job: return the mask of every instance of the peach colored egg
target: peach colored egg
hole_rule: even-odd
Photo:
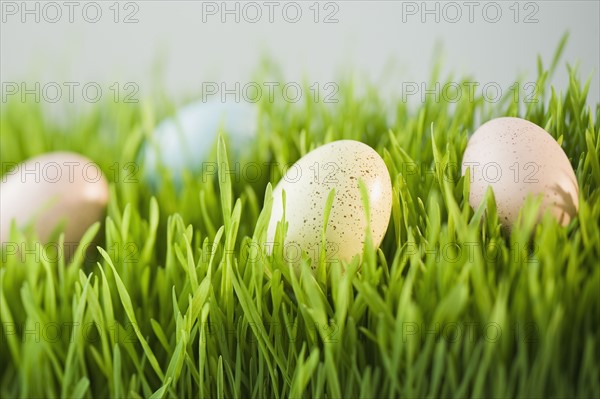
[[[509,228],[516,222],[519,212],[528,196],[542,196],[540,218],[544,212],[549,212],[563,225],[567,225],[578,213],[578,183],[570,162],[565,153],[555,139],[543,129],[535,124],[523,119],[512,117],[503,117],[491,120],[479,127],[470,139],[464,154],[462,164],[463,176],[469,166],[471,170],[469,204],[476,209],[483,199],[488,186],[492,186],[497,206],[497,210],[501,223]]]
[[[335,194],[326,229],[326,247],[327,261],[342,260],[348,262],[355,256],[362,253],[367,231],[367,220],[359,186],[359,178],[364,182],[368,192],[371,236],[375,246],[379,246],[386,232],[390,218],[392,203],[392,189],[390,176],[384,161],[375,150],[363,143],[351,140],[340,140],[322,146],[308,153],[287,170],[284,176],[273,191],[273,207],[267,234],[267,243],[274,243],[277,223],[282,219],[283,213],[282,191],[286,192],[286,219],[288,226],[283,255],[292,263],[300,262],[300,250],[308,253],[314,268],[319,255],[327,199],[331,190],[335,188]]]
[[[5,244],[9,239],[10,224],[14,221],[20,229],[32,224],[40,241],[46,243],[56,228],[65,233],[65,243],[73,244],[78,242],[90,226],[103,218],[108,200],[108,184],[99,167],[89,159],[71,152],[52,152],[35,157],[17,165],[4,175],[0,184],[0,206],[1,212],[0,243]]]

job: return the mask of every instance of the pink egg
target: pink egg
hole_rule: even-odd
[[[1,212],[0,243],[4,244],[8,242],[11,223],[15,222],[20,230],[33,223],[37,237],[44,243],[50,239],[52,233],[57,229],[65,233],[65,243],[77,244],[87,229],[96,222],[102,220],[108,200],[108,184],[99,167],[89,159],[71,152],[52,152],[32,158],[15,166],[3,176],[0,185],[0,208]]]
[[[462,164],[462,175],[470,167],[470,205],[476,209],[484,198],[488,186],[493,189],[500,221],[507,227],[513,226],[518,217],[519,212],[528,196],[541,197],[540,218],[544,212],[549,212],[563,225],[567,225],[578,213],[578,183],[570,162],[565,153],[555,139],[543,129],[535,124],[523,119],[511,117],[504,117],[491,120],[479,127],[470,139],[464,154]]]

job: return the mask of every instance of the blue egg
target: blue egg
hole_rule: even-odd
[[[144,174],[147,181],[156,189],[159,184],[160,169],[165,168],[171,176],[176,187],[181,187],[184,170],[194,173],[201,173],[204,162],[208,162],[209,156],[221,131],[230,139],[228,150],[230,156],[238,156],[256,137],[258,126],[258,108],[256,104],[244,103],[211,101],[205,102],[199,101],[184,106],[172,117],[166,119],[157,125],[150,138],[143,146],[141,155],[144,163]]]

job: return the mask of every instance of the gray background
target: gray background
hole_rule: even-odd
[[[445,2],[339,1],[332,5],[319,4],[319,23],[314,21],[313,1],[299,3],[303,15],[297,23],[286,22],[283,11],[285,2],[278,2],[271,23],[265,2],[258,2],[263,17],[255,23],[246,20],[255,16],[255,9],[243,9],[245,3],[238,3],[240,22],[235,22],[235,15],[209,15],[202,11],[213,5],[222,8],[222,2],[168,1],[139,1],[132,5],[119,4],[119,23],[114,22],[113,1],[98,2],[103,14],[97,23],[84,21],[81,1],[73,13],[74,21],[69,22],[68,8],[59,2],[63,16],[54,24],[43,17],[43,3],[29,1],[27,7],[40,7],[40,22],[34,21],[35,15],[27,15],[24,23],[21,9],[15,16],[7,12],[7,2],[2,3],[1,54],[1,79],[3,83],[38,80],[42,85],[48,82],[99,82],[106,92],[112,82],[134,82],[139,88],[138,98],[143,99],[162,89],[174,98],[199,94],[203,82],[248,83],[263,57],[268,54],[279,65],[286,81],[299,82],[303,79],[321,85],[352,73],[358,83],[369,81],[378,85],[383,94],[400,97],[403,83],[428,81],[436,56],[444,60],[443,77],[450,73],[457,79],[468,76],[482,85],[494,81],[505,91],[520,77],[525,81],[536,79],[536,54],[541,54],[547,66],[562,35],[569,30],[570,36],[563,58],[553,82],[559,90],[567,86],[565,62],[578,63],[582,78],[593,76],[590,98],[591,106],[599,101],[600,32],[599,23],[600,7],[598,1],[546,1],[530,2],[500,1],[491,6],[485,1],[477,2],[470,22],[467,2],[456,2],[457,7],[445,8]],[[324,16],[337,9],[334,23],[323,23]],[[123,23],[124,16],[135,11],[136,23]],[[440,11],[436,14],[422,14],[422,6]],[[492,24],[498,6],[502,13],[498,22]],[[525,23],[524,18],[533,12],[534,23]],[[405,12],[416,5],[419,9],[414,16]],[[54,18],[56,11],[48,9],[47,17]],[[515,2],[520,13],[515,23]],[[294,17],[293,9],[288,9],[287,17]],[[58,102],[72,107],[65,98]],[[236,2],[228,2],[228,7],[234,8]],[[75,103],[84,101],[75,95]],[[421,96],[417,95],[411,99],[419,101]],[[87,16],[95,14],[89,8]]]

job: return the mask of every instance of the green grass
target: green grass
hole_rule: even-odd
[[[547,71],[539,62],[539,102],[524,105],[512,102],[512,92],[496,105],[464,96],[457,104],[430,101],[412,106],[399,100],[392,106],[396,122],[389,124],[390,111],[373,86],[360,94],[350,79],[340,82],[339,104],[261,102],[264,127],[248,156],[234,160],[220,145],[213,155],[220,165],[274,162],[288,164],[319,145],[341,138],[356,139],[371,145],[383,156],[393,180],[393,213],[387,233],[378,251],[367,245],[361,264],[334,265],[298,275],[279,257],[248,251],[264,245],[271,203],[271,187],[282,177],[279,168],[251,182],[220,171],[219,176],[189,175],[180,193],[166,180],[155,198],[147,185],[127,180],[127,169],[117,173],[112,165],[135,161],[139,146],[155,124],[173,108],[165,98],[146,99],[138,104],[100,103],[92,112],[74,118],[68,131],[49,124],[41,105],[11,100],[1,106],[1,162],[18,162],[42,152],[61,149],[78,151],[99,163],[112,185],[106,220],[90,229],[80,248],[99,236],[88,252],[80,250],[67,262],[52,256],[19,232],[13,238],[37,249],[22,261],[3,252],[0,267],[0,318],[3,329],[0,344],[0,397],[334,397],[600,397],[600,165],[600,105],[589,107],[585,99],[590,82],[582,83],[575,68],[569,70],[570,82],[565,90],[557,91],[548,85],[549,76],[557,65],[558,54]],[[580,215],[565,229],[549,218],[535,226],[531,217],[534,204],[527,205],[520,224],[509,233],[501,229],[492,197],[474,212],[466,202],[468,187],[458,168],[469,136],[481,122],[496,116],[521,116],[547,129],[561,144],[575,170],[580,189]],[[407,173],[406,165],[419,165],[418,174]],[[453,80],[433,72],[432,81]],[[260,72],[278,78],[275,68]]]

